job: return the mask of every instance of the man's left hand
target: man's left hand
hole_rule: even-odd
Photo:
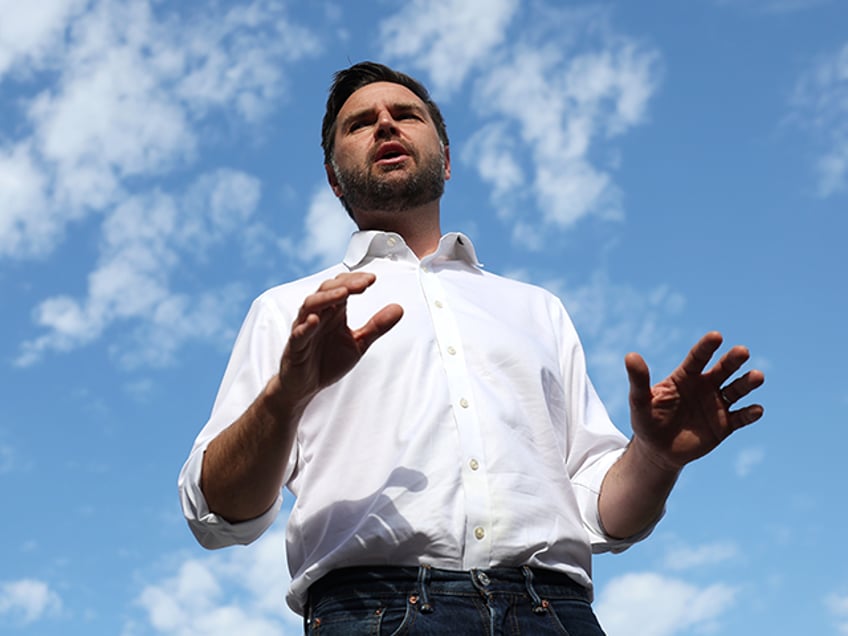
[[[711,331],[701,338],[684,360],[669,376],[652,387],[648,366],[639,354],[631,353],[626,356],[625,362],[630,382],[631,423],[634,435],[632,444],[637,444],[646,456],[660,468],[671,471],[681,469],[684,465],[709,453],[733,432],[760,419],[764,411],[762,405],[756,404],[734,409],[735,403],[763,384],[764,376],[760,370],[753,370],[727,383],[749,358],[748,348],[741,346],[732,347],[708,372],[704,370],[722,343],[722,335]]]

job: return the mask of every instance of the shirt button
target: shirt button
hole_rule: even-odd
[[[463,398],[461,399],[460,399],[459,403],[462,408],[468,408],[469,406],[469,402],[467,399]]]
[[[388,237],[387,241],[386,242],[388,247],[393,247],[397,244],[397,239],[394,237]]]
[[[443,308],[443,304],[440,300],[436,300],[434,303],[437,308]]]
[[[478,526],[474,530],[474,534],[475,538],[479,540],[483,540],[485,537],[485,532],[484,528]]]
[[[455,355],[456,353],[456,349],[452,346],[448,346],[447,349],[447,351],[449,355]]]
[[[469,462],[469,466],[473,472],[479,469],[479,462],[475,459],[471,459]]]

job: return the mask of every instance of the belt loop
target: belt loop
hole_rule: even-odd
[[[532,610],[534,613],[539,614],[546,612],[549,605],[548,601],[540,598],[533,584],[533,574],[532,570],[529,566],[525,565],[520,568],[524,576],[526,589],[532,601]]]
[[[421,601],[420,611],[423,613],[429,613],[433,612],[435,608],[429,599],[428,590],[428,586],[431,572],[429,565],[426,564],[419,566],[417,581],[418,590]]]

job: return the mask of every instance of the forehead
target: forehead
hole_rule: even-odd
[[[426,110],[426,106],[422,100],[406,87],[399,84],[388,82],[374,82],[355,91],[345,102],[337,115],[340,120],[353,113],[376,108],[403,105],[414,105]]]

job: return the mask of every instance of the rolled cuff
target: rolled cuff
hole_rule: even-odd
[[[259,538],[272,524],[276,518],[282,505],[282,493],[279,493],[275,502],[266,512],[256,518],[236,523],[231,523],[209,510],[206,500],[200,487],[200,479],[203,455],[206,447],[196,448],[183,467],[178,482],[179,492],[182,510],[190,529],[200,544],[207,549],[216,549],[238,544],[247,545]]]
[[[573,485],[584,527],[589,537],[593,554],[608,552],[618,553],[643,540],[650,535],[665,513],[665,508],[654,522],[637,534],[624,538],[614,538],[607,534],[601,522],[598,503],[601,486],[608,470],[616,463],[625,450],[621,449],[616,451],[607,453],[597,460],[591,467],[581,472],[580,478],[574,480]]]

